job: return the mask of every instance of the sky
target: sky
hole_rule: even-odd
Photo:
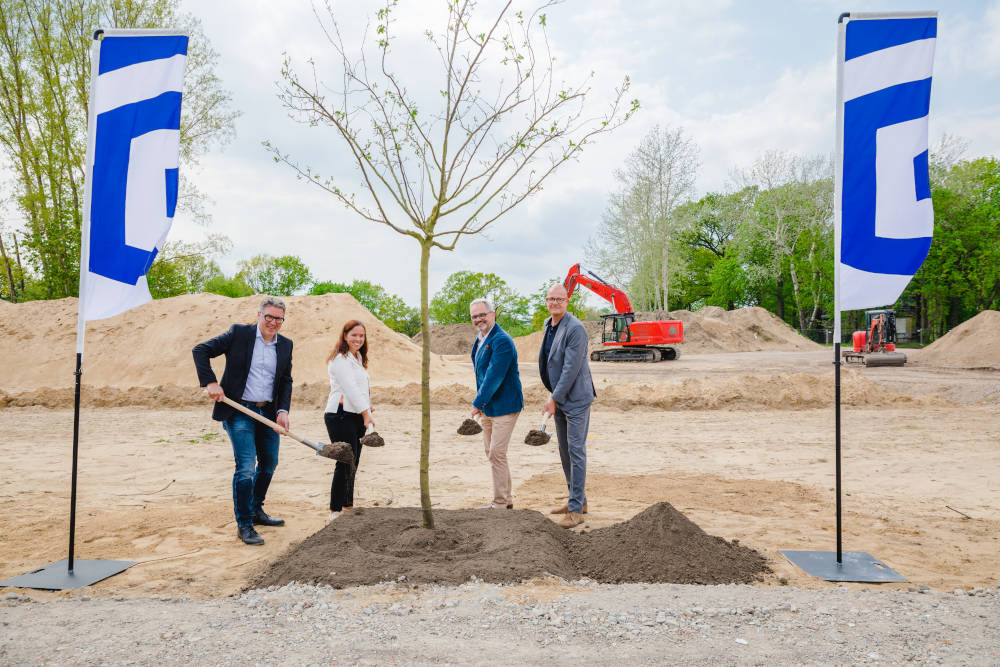
[[[935,7],[890,1],[841,4],[823,0],[760,1],[724,0],[570,0],[545,10],[556,80],[576,81],[594,71],[591,98],[596,108],[602,108],[627,74],[642,109],[620,129],[601,138],[551,177],[542,191],[490,226],[484,235],[464,237],[453,252],[433,251],[430,260],[431,297],[454,271],[494,272],[520,293],[529,295],[585,258],[585,244],[596,232],[610,192],[615,188],[614,172],[647,133],[656,126],[679,128],[700,148],[695,197],[728,189],[732,170],[748,167],[769,149],[804,155],[832,155],[834,142],[836,25],[841,12],[919,10]],[[419,303],[419,246],[415,240],[360,218],[314,184],[298,179],[289,167],[277,163],[262,145],[264,139],[323,173],[335,175],[346,189],[357,185],[359,176],[341,139],[331,129],[304,125],[290,118],[276,95],[284,53],[300,72],[312,57],[323,80],[336,85],[340,70],[307,0],[182,0],[182,10],[200,18],[205,35],[219,56],[216,72],[240,113],[233,142],[207,155],[187,174],[209,198],[210,226],[200,226],[178,211],[170,240],[196,240],[211,232],[228,235],[235,247],[218,261],[227,275],[235,271],[237,261],[260,253],[300,256],[317,280],[375,282],[415,306]],[[1000,154],[1000,2],[950,1],[940,8],[930,116],[931,146],[946,133],[966,141],[965,159]],[[432,62],[421,60],[423,29],[441,31],[444,2],[401,0],[396,52],[414,56],[398,65],[411,90],[438,90],[441,77]],[[330,0],[349,47],[358,44],[379,2]],[[497,6],[497,0],[485,0],[480,6],[484,16]],[[530,11],[536,4],[514,3]]]

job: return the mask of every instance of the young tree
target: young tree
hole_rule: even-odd
[[[502,4],[494,15],[479,15],[472,0],[453,0],[442,7],[446,12],[443,32],[426,31],[428,54],[411,47],[402,52],[394,51],[396,0],[386,0],[375,16],[374,34],[362,33],[362,47],[349,50],[331,4],[316,15],[341,64],[336,86],[323,81],[315,65],[303,76],[285,58],[281,99],[294,117],[310,125],[332,129],[361,176],[360,193],[318,173],[269,144],[276,160],[285,162],[364,219],[415,239],[420,248],[421,329],[428,330],[428,269],[431,249],[453,250],[462,236],[478,234],[542,188],[543,183],[595,138],[621,125],[638,109],[638,100],[627,101],[628,79],[617,89],[606,111],[597,115],[587,108],[591,75],[577,85],[564,85],[555,78],[546,32],[548,2],[531,12],[512,11],[512,0]],[[422,408],[420,480],[424,527],[433,528],[428,476],[430,437],[430,337],[424,337],[422,347]],[[440,82],[432,102],[424,93],[427,79],[409,78],[400,72],[434,71]],[[348,35],[361,32],[352,26]]]
[[[228,108],[230,100],[213,71],[217,58],[194,17],[178,12],[178,0],[4,0],[0,5],[0,152],[10,164],[16,181],[18,206],[25,221],[24,244],[41,298],[57,298],[77,294],[90,76],[90,37],[96,28],[182,28],[191,35],[180,131],[181,177],[179,208],[199,215],[202,201],[186,174],[202,153],[231,137],[237,113]]]

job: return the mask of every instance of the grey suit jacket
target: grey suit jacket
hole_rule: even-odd
[[[546,387],[561,410],[583,407],[592,403],[596,395],[588,363],[588,336],[584,325],[574,316],[567,312],[560,321],[547,360],[544,354],[544,345],[539,351],[539,369],[540,375],[544,364],[547,369],[551,386]],[[546,328],[550,323],[551,317],[545,320]]]

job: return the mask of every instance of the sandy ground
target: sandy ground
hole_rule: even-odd
[[[288,520],[287,527],[261,529],[267,545],[252,549],[237,541],[231,499],[232,457],[227,437],[205,408],[161,409],[134,406],[85,410],[82,421],[76,557],[133,560],[138,565],[89,589],[92,595],[221,597],[238,592],[253,573],[325,524],[332,465],[295,441],[283,440],[281,462],[268,498],[267,511]],[[778,573],[802,589],[830,587],[789,565],[777,549],[834,549],[834,429],[832,409],[700,410],[613,409],[598,407],[591,418],[588,485],[590,512],[584,530],[625,520],[657,501],[668,501],[708,532],[740,541],[765,553],[776,574],[763,585],[778,585]],[[847,408],[843,411],[844,547],[850,551],[869,551],[915,583],[945,589],[1000,585],[1000,372],[946,369],[921,364],[916,360],[904,368],[863,369],[862,374],[887,390],[944,397],[923,403]],[[72,429],[72,410],[28,407],[0,409],[0,453],[5,463],[4,483],[0,488],[0,579],[67,557]],[[829,351],[757,352],[690,356],[659,364],[594,364],[598,387],[729,376],[830,372]],[[388,446],[364,451],[355,494],[359,506],[414,506],[418,504],[419,409],[413,406],[381,406],[376,410],[376,423]],[[457,406],[432,413],[431,492],[435,507],[466,508],[483,504],[490,495],[489,472],[479,436],[458,436],[454,431],[467,413]],[[521,443],[529,428],[537,428],[540,406],[530,406],[520,418],[509,453],[517,507],[546,510],[566,496],[555,446],[532,448]],[[326,440],[320,410],[292,408],[293,431]],[[472,376],[469,363],[448,359],[454,377]],[[521,375],[534,382],[533,364],[525,363]],[[35,591],[35,598],[60,596]]]

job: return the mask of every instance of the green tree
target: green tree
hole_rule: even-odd
[[[220,235],[211,235],[203,242],[169,242],[165,244],[147,275],[147,281],[152,295],[155,299],[206,291],[206,286],[209,280],[222,276],[222,271],[212,257],[228,252],[232,247],[232,243],[227,237]]]
[[[767,151],[750,168],[736,173],[736,181],[742,188],[754,193],[753,212],[738,229],[737,243],[741,250],[750,280],[759,287],[768,284],[774,284],[778,317],[785,319],[785,276],[787,270],[796,311],[794,322],[804,331],[820,310],[823,291],[820,286],[831,275],[821,270],[832,265],[823,252],[825,237],[832,233],[833,186],[830,162],[824,158],[804,158],[775,151]]]
[[[656,126],[643,137],[637,148],[628,155],[622,168],[615,171],[618,189],[611,194],[596,235],[588,242],[587,255],[601,273],[619,285],[628,285],[630,300],[637,310],[667,309],[668,304],[670,276],[673,271],[671,251],[677,232],[674,210],[693,189],[698,165],[698,149],[694,141],[685,136],[683,129]]]
[[[529,331],[537,331],[543,327],[545,319],[549,317],[549,313],[545,304],[548,291],[554,284],[563,284],[563,278],[554,278],[542,284],[532,295],[529,300],[530,307],[532,307]],[[589,291],[584,287],[577,286],[567,305],[567,311],[582,320],[597,318],[601,310],[594,310],[585,305],[585,294]]]
[[[276,296],[289,296],[306,290],[312,284],[312,277],[308,268],[299,257],[291,255],[275,257],[265,254],[260,254],[237,263],[238,269],[236,277],[245,283],[255,294],[266,294]]]
[[[239,298],[254,295],[254,290],[248,286],[244,281],[237,276],[227,278],[223,275],[217,275],[206,281],[204,288],[205,293],[211,293],[234,298]]]
[[[497,321],[507,332],[514,336],[521,335],[527,331],[529,300],[508,286],[504,280],[495,274],[465,271],[460,271],[450,275],[430,302],[429,315],[436,323],[444,325],[470,322],[469,305],[475,298],[489,298],[493,304],[497,314]]]
[[[269,145],[277,161],[284,162],[364,219],[413,238],[420,245],[421,329],[429,327],[428,280],[431,249],[453,250],[462,236],[478,234],[538,191],[550,176],[596,138],[618,127],[638,109],[638,100],[628,101],[629,82],[627,77],[603,114],[588,108],[591,76],[572,86],[555,79],[546,30],[548,3],[533,12],[512,11],[509,0],[491,15],[477,15],[474,2],[463,0],[439,5],[446,13],[443,31],[425,30],[427,53],[416,47],[394,50],[397,0],[386,0],[374,17],[374,30],[362,36],[360,52],[348,51],[332,5],[327,4],[327,17],[315,12],[341,66],[329,83],[320,76],[312,62],[303,76],[285,58],[281,99],[295,118],[313,127],[330,128],[347,151],[330,155],[342,163],[345,153],[362,178],[360,196]],[[430,418],[430,338],[425,336],[422,343],[420,488],[424,527],[433,528],[429,483]],[[441,87],[433,102],[427,102],[425,79],[408,80],[398,73],[397,65],[422,77],[434,71]],[[414,30],[407,19],[407,32]]]
[[[179,208],[200,215],[202,200],[187,178],[187,172],[210,147],[229,140],[237,113],[228,108],[229,98],[213,72],[217,58],[195,17],[179,12],[177,0],[7,0],[0,4],[0,151],[14,174],[18,207],[25,221],[23,239],[27,266],[33,271],[39,297],[56,298],[77,294],[90,74],[89,37],[95,28],[180,28],[191,34],[186,70],[186,82],[181,121],[181,183]]]
[[[411,337],[420,330],[419,311],[407,305],[401,297],[387,292],[382,286],[363,280],[356,280],[349,285],[327,281],[314,283],[309,294],[349,293],[378,319],[395,331]]]

